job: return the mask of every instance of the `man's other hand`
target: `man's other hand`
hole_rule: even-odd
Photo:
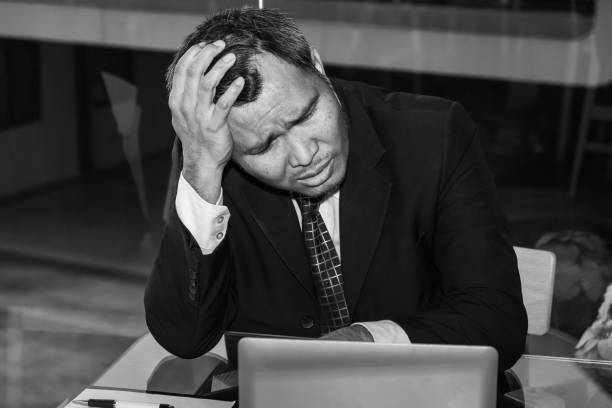
[[[374,342],[374,339],[372,335],[364,326],[358,325],[352,325],[336,330],[325,335],[320,338],[324,340],[347,341]]]

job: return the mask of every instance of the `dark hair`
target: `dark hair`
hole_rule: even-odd
[[[201,42],[209,43],[222,39],[226,44],[224,49],[211,63],[208,70],[221,58],[228,53],[236,54],[236,60],[234,64],[226,73],[217,86],[214,101],[225,92],[231,83],[241,75],[245,81],[244,86],[234,105],[238,106],[256,100],[261,92],[262,84],[262,77],[252,59],[254,56],[266,51],[286,62],[306,71],[318,73],[313,61],[309,44],[302,33],[292,19],[275,9],[258,9],[246,7],[239,9],[230,9],[224,10],[208,18],[201,24],[188,36],[175,54],[166,74],[167,91],[171,90],[175,66],[183,54],[191,47]]]

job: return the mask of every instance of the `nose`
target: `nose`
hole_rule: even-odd
[[[293,167],[304,167],[311,164],[318,151],[318,144],[315,138],[307,136],[300,137],[296,137],[290,138],[289,150],[289,164]]]

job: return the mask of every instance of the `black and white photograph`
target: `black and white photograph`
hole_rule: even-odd
[[[612,0],[0,0],[0,408],[612,408]]]

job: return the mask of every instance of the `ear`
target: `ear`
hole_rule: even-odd
[[[322,61],[318,52],[315,48],[311,47],[311,57],[314,63],[315,67],[321,74],[325,75],[324,67]]]

